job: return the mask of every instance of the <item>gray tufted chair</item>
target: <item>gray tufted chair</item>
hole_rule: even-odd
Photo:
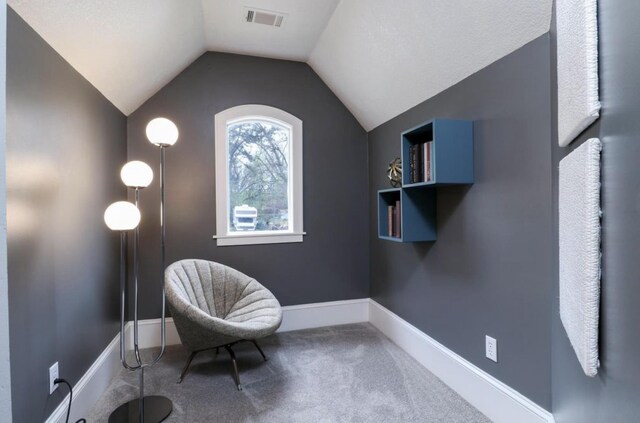
[[[218,263],[202,260],[188,259],[173,263],[165,270],[165,286],[168,303],[179,335],[183,345],[191,353],[177,383],[183,380],[195,355],[199,352],[215,348],[217,353],[222,346],[231,356],[237,388],[241,388],[235,355],[231,347],[240,341],[251,341],[266,361],[266,357],[255,340],[273,334],[280,326],[282,319],[282,313],[280,304],[270,291],[255,280],[236,270]]]

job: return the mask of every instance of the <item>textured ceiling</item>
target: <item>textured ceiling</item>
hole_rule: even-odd
[[[202,0],[8,0],[9,5],[75,68],[125,114],[131,113],[206,50],[230,52],[308,62],[352,112],[367,131],[425,100],[549,30],[551,0]],[[287,13],[282,29],[243,22],[244,6]]]
[[[366,130],[370,130],[449,87],[548,31],[551,13],[551,0],[404,0],[400,1],[382,0],[343,0],[336,9],[333,16],[311,55],[309,63],[356,117]]]
[[[306,61],[340,0],[271,0],[267,1],[247,0],[243,1],[215,0],[203,0],[203,6],[207,49],[211,51],[220,51],[300,61]],[[243,6],[251,6],[278,12],[282,12],[288,15],[282,27],[278,28],[243,22]]]
[[[130,114],[207,50],[222,51],[303,61],[307,59],[339,0],[64,0],[8,0],[8,4],[80,73],[125,114]],[[246,23],[243,19],[244,5],[290,14],[282,28]]]
[[[9,0],[8,4],[81,74],[127,116],[205,51],[205,35],[203,31],[203,17],[200,1],[192,0]]]

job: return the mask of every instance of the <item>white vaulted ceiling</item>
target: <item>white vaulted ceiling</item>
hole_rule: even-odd
[[[209,51],[222,51],[306,62],[340,0],[270,0],[266,1],[252,0],[239,1],[219,0],[202,0],[205,19],[206,46]],[[282,28],[268,27],[264,25],[246,23],[243,19],[244,5],[288,14]]]
[[[205,51],[221,51],[308,62],[351,111],[364,127],[369,130],[436,94],[549,30],[552,0],[221,0],[8,0],[9,5],[79,72],[125,114],[130,114]],[[246,23],[243,18],[244,6],[280,12],[287,15],[281,28]]]
[[[551,0],[342,0],[310,57],[309,63],[358,119],[365,129],[370,130],[449,87],[548,31],[551,13]]]
[[[194,60],[204,52],[203,19],[200,2],[195,0],[9,0],[8,4],[64,58],[108,99],[126,115],[131,113]]]

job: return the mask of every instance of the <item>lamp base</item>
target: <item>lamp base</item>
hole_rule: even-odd
[[[166,419],[171,413],[173,408],[172,403],[168,398],[161,396],[144,396],[144,423],[159,423]],[[137,398],[121,405],[110,414],[108,423],[141,423],[139,415],[139,398]]]

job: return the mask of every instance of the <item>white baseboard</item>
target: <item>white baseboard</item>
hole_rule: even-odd
[[[282,307],[283,313],[283,323],[277,332],[282,332],[346,324],[369,322],[369,298],[359,299],[288,306]]]
[[[73,388],[74,395],[71,413],[69,421],[75,422],[82,417],[87,415],[91,408],[107,388],[113,378],[121,368],[119,352],[119,344],[120,334],[118,334],[110,343],[76,384]],[[68,406],[69,394],[65,398],[44,423],[64,423]],[[67,389],[64,385],[57,389]]]
[[[369,299],[350,300],[290,306],[283,307],[283,322],[278,332],[364,322],[369,322],[494,422],[499,423],[554,423],[552,414],[439,343],[378,303]],[[71,421],[86,415],[120,369],[119,350],[119,337],[117,335],[75,386]],[[139,321],[139,343],[142,349],[160,346],[160,318]],[[64,422],[68,400],[68,395],[45,422],[60,423]],[[169,317],[166,322],[166,345],[174,345],[180,342],[173,320]],[[133,345],[132,323],[128,323],[125,328],[125,339],[128,350]]]
[[[283,320],[278,332],[283,332],[345,324],[365,322],[369,321],[369,298],[287,306],[282,306]],[[141,348],[148,348],[160,346],[160,318],[139,321],[139,344]],[[166,345],[172,345],[180,344],[180,340],[172,318],[166,318]],[[125,327],[126,335],[127,349],[131,349],[133,345],[133,326],[130,321]]]
[[[395,343],[494,422],[499,423],[553,423],[554,419],[551,413],[536,404],[524,396],[450,350],[375,301],[371,300],[369,313],[370,323],[388,337]]]
[[[148,319],[139,321],[139,347],[142,349],[158,347],[160,346],[161,334],[161,319]],[[181,343],[173,319],[169,316],[166,320],[166,337],[165,339],[166,345],[177,345]],[[128,322],[125,326],[126,337],[125,335],[126,348],[128,351],[133,349],[133,341],[134,337],[133,322]]]

